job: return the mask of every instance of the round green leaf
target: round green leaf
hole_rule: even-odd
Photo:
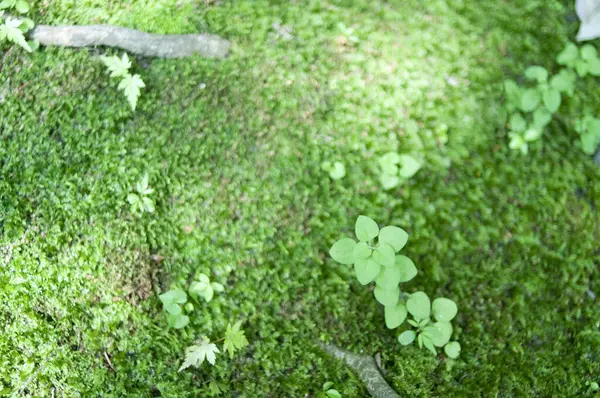
[[[448,322],[452,320],[456,315],[458,310],[456,303],[452,300],[443,297],[441,298],[436,298],[433,302],[431,307],[432,309],[433,315],[437,321],[444,321]]]
[[[588,61],[588,65],[589,73],[594,76],[600,76],[600,61],[599,57]]]
[[[584,44],[580,49],[581,58],[588,61],[594,59],[598,57],[598,54],[596,49],[593,45],[589,44]]]
[[[514,113],[510,118],[509,122],[511,131],[521,132],[525,130],[527,126],[527,124],[525,120],[521,115],[520,113]]]
[[[392,226],[386,226],[380,230],[379,235],[379,243],[386,243],[392,246],[396,252],[400,251],[406,244],[408,240],[408,234],[402,229],[398,227]]]
[[[385,173],[380,175],[380,181],[384,190],[388,190],[397,187],[401,182],[400,178],[396,175],[390,174]]]
[[[432,332],[433,330],[432,336],[432,340],[435,346],[442,347],[448,343],[452,335],[453,330],[452,326],[450,322],[436,322],[435,324],[425,329],[431,328]]]
[[[461,345],[457,342],[449,342],[444,348],[444,350],[447,356],[453,359],[457,358],[460,354],[461,350]]]
[[[546,69],[540,66],[535,65],[527,68],[524,73],[526,78],[530,80],[536,80],[541,83],[545,82],[546,81],[548,77],[548,73]]]
[[[531,142],[536,140],[540,138],[543,133],[543,129],[539,127],[535,126],[530,127],[532,128],[527,129],[527,130],[524,135],[523,138],[526,142]]]
[[[180,305],[175,303],[169,303],[165,305],[164,304],[164,309],[170,314],[175,315],[180,314],[182,311],[182,309]]]
[[[402,154],[404,155],[400,155],[400,162],[401,166],[399,172],[400,176],[406,179],[410,178],[416,174],[421,168],[421,164],[418,160],[411,156],[406,154]]]
[[[374,280],[380,272],[381,265],[370,259],[361,259],[356,261],[354,267],[357,279],[362,285],[366,285]]]
[[[360,215],[357,219],[355,226],[355,233],[360,242],[364,242],[369,241],[374,238],[378,236],[379,232],[379,228],[376,222],[372,219],[364,215]]]
[[[363,242],[358,242],[360,243],[356,244],[353,250],[353,257],[355,261],[363,259],[370,257],[372,253],[372,248],[371,250],[367,243]]]
[[[533,89],[527,89],[522,94],[520,106],[522,111],[527,112],[531,112],[536,109],[540,102],[540,96],[537,90]]]
[[[356,245],[355,241],[349,238],[342,238],[335,243],[331,248],[329,253],[334,260],[342,264],[351,264],[354,262],[353,251]]]
[[[344,164],[340,162],[335,162],[329,171],[329,173],[330,177],[334,180],[339,180],[343,178],[346,174],[346,172]]]
[[[398,265],[393,265],[388,267],[384,267],[378,275],[375,281],[377,285],[383,288],[383,289],[390,290],[397,286],[400,282],[402,275]]]
[[[390,329],[395,329],[403,323],[407,316],[407,310],[405,304],[401,302],[397,302],[396,306],[387,306],[384,308],[385,320],[386,327]]]
[[[180,314],[175,315],[171,314],[168,316],[168,325],[173,328],[177,329],[181,329],[189,324],[189,317],[180,313]]]
[[[580,77],[584,77],[588,74],[589,68],[588,62],[584,60],[580,59],[579,59],[575,61],[575,69],[577,73]]]
[[[378,245],[374,251],[372,256],[373,260],[384,266],[389,266],[394,265],[395,261],[395,252],[393,247],[386,243]]]
[[[407,307],[408,311],[412,314],[415,319],[420,320],[429,318],[430,314],[430,307],[431,305],[429,297],[423,292],[420,291],[415,293],[411,294],[407,302]]]
[[[340,392],[334,389],[328,389],[325,393],[325,395],[329,398],[342,398],[342,396]]]
[[[559,109],[561,102],[561,96],[559,90],[550,88],[543,93],[543,101],[544,105],[551,113],[555,113]],[[535,118],[535,113],[534,116]]]
[[[15,3],[15,10],[20,13],[23,14],[27,13],[30,9],[30,8],[29,4],[25,1],[24,0],[20,0]]]
[[[539,107],[534,111],[533,116],[533,122],[534,126],[540,129],[542,129],[551,121],[552,117],[552,115],[549,110],[544,107]]]
[[[561,92],[570,93],[573,91],[576,78],[576,75],[570,69],[564,69],[556,75],[551,78],[550,82],[550,86],[555,89]]]
[[[572,43],[568,43],[564,50],[558,54],[557,59],[557,63],[561,65],[572,65],[577,58],[579,57],[579,53],[578,49],[576,45]]]
[[[374,295],[377,301],[386,307],[391,306],[395,306],[399,302],[400,289],[397,287],[393,289],[389,290],[384,289],[377,285],[374,290]]]
[[[415,331],[411,330],[407,330],[402,333],[398,336],[398,341],[401,345],[406,346],[412,343],[415,339],[416,335]]]
[[[187,299],[187,294],[182,290],[178,289],[174,289],[160,295],[159,294],[159,298],[164,305],[171,303],[175,303],[182,304],[186,303]]]
[[[414,278],[417,274],[417,270],[416,267],[411,259],[403,255],[397,255],[395,258],[395,263],[396,267],[400,272],[400,283],[407,282]]]

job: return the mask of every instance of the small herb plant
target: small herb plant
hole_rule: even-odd
[[[321,164],[321,169],[329,174],[330,178],[334,180],[339,180],[345,177],[346,173],[345,166],[344,164],[338,161],[331,163],[333,162],[326,161]]]
[[[145,87],[144,82],[138,74],[133,75],[128,71],[132,64],[126,53],[123,53],[122,57],[112,56],[108,57],[104,56],[101,57],[102,62],[106,65],[111,77],[122,78],[117,88],[123,91],[133,111],[135,111],[141,88]]]
[[[320,398],[340,398],[342,397],[341,393],[337,390],[333,388],[333,382],[325,382],[322,387],[322,392],[317,396]]]
[[[331,257],[340,264],[354,265],[355,274],[360,284],[365,285],[375,281],[374,297],[383,306],[386,328],[394,329],[402,325],[409,313],[415,318],[407,322],[417,328],[417,332],[410,330],[402,333],[398,338],[401,344],[408,345],[417,337],[419,345],[428,349],[436,355],[435,347],[451,346],[445,350],[449,357],[456,358],[460,349],[458,343],[449,343],[453,330],[450,321],[456,316],[457,306],[452,300],[445,298],[437,298],[431,306],[429,297],[423,291],[411,294],[403,293],[398,284],[410,281],[417,275],[417,270],[413,262],[407,256],[396,254],[403,249],[408,240],[408,235],[403,229],[393,226],[387,226],[380,229],[376,222],[363,214],[356,219],[355,232],[358,242],[350,238],[343,238],[334,243],[330,250]],[[436,322],[429,319],[432,312]]]
[[[147,172],[140,181],[136,183],[135,192],[129,193],[127,199],[131,206],[131,212],[135,214],[144,212],[153,213],[155,209],[154,203],[148,196],[154,192],[154,190],[148,187],[149,179]]]
[[[584,117],[576,122],[575,127],[576,132],[580,135],[580,140],[582,148],[585,153],[590,155],[593,154],[600,143],[600,119],[594,117],[590,115],[585,115]]]
[[[556,59],[558,64],[563,65],[571,69],[574,69],[580,77],[584,77],[589,74],[593,76],[600,76],[600,58],[596,49],[592,44],[586,44],[579,48],[574,43],[568,43],[564,49],[558,55]]]
[[[177,329],[183,328],[189,324],[190,320],[189,316],[184,314],[193,312],[194,308],[194,304],[188,301],[188,295],[183,289],[172,289],[160,295],[159,298],[163,305],[163,309],[168,313],[168,326]],[[211,282],[208,276],[202,273],[198,275],[198,279],[192,282],[188,290],[189,296],[199,305],[201,297],[207,303],[211,301],[215,292],[223,292],[224,288],[222,284],[215,282]]]
[[[28,18],[20,18],[4,17],[4,11],[0,11],[0,43],[6,41],[18,45],[30,53],[40,45],[37,41],[27,41],[25,38],[25,33],[34,28],[34,22]],[[29,5],[23,1],[3,1],[0,5],[0,10],[14,7],[17,12],[21,13],[25,13],[29,11]]]
[[[524,71],[525,78],[533,83],[526,87],[519,87],[515,81],[509,80],[504,81],[505,107],[509,114],[508,124],[510,128],[509,133],[510,142],[508,146],[512,149],[519,150],[524,154],[528,154],[528,143],[538,140],[542,135],[546,126],[551,122],[553,116],[559,109],[564,96],[573,96],[577,77],[584,77],[588,75],[600,76],[600,58],[595,48],[591,45],[587,44],[579,48],[573,43],[568,43],[564,50],[559,53],[556,59],[558,64],[566,67],[550,78],[548,71],[540,66],[530,66]],[[588,126],[589,118],[579,126],[578,132],[581,137],[582,146],[585,152],[589,154],[593,153],[598,143],[593,123]]]
[[[226,333],[223,338],[211,342],[208,337],[204,336],[194,345],[187,348],[185,354],[185,359],[178,372],[180,372],[191,366],[199,368],[205,360],[211,365],[215,365],[216,355],[222,352],[228,352],[231,358],[239,350],[248,345],[248,341],[241,327],[241,320],[233,325],[228,324]],[[215,343],[223,340],[222,351],[220,351]]]
[[[378,161],[381,173],[379,177],[383,188],[386,190],[394,188],[402,184],[416,174],[422,166],[421,162],[411,155],[405,154],[399,154],[395,152],[388,152],[379,158]]]

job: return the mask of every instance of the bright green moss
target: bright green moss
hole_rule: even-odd
[[[381,355],[388,381],[405,396],[466,396],[484,388],[491,395],[581,396],[588,391],[585,383],[599,374],[597,308],[592,294],[598,294],[596,198],[599,192],[597,169],[571,144],[577,137],[557,123],[543,145],[533,146],[527,159],[509,152],[499,122],[498,83],[533,63],[549,66],[573,27],[565,22],[566,9],[557,1],[488,2],[442,1],[363,2],[295,2],[236,1],[207,6],[202,2],[78,2],[54,1],[41,18],[50,23],[112,22],[156,32],[210,31],[230,38],[234,44],[232,56],[221,61],[192,58],[180,60],[136,59],[137,70],[147,83],[134,114],[113,86],[96,56],[105,50],[46,49],[31,56],[14,50],[2,56],[0,90],[0,223],[2,244],[0,274],[0,323],[6,327],[0,338],[0,395],[15,391],[40,396],[140,396],[207,396],[205,382],[212,377],[228,388],[226,396],[298,396],[317,391],[330,379],[345,396],[365,396],[366,390],[344,365],[325,357],[313,343],[321,338],[357,352]],[[384,329],[382,309],[353,278],[350,270],[329,260],[326,251],[359,214],[406,228],[410,235],[410,255],[422,271],[408,286],[452,298],[460,306],[455,328],[463,349],[460,360],[451,365],[417,349],[398,346],[395,333]],[[171,281],[190,278],[198,269],[224,282],[226,290],[194,314],[191,327],[182,332],[168,331],[156,294],[169,288]],[[185,349],[199,334],[222,335],[228,322],[243,319],[250,346],[237,357],[202,370],[177,373]],[[421,150],[427,160],[422,170],[402,188],[383,193],[377,180],[376,158],[389,150]],[[156,213],[132,216],[125,196],[145,172],[149,173]],[[347,176],[334,183],[320,168],[321,161],[344,159]],[[581,93],[577,101],[598,107],[600,93]],[[354,28],[358,43],[349,43],[338,23]],[[291,26],[292,40],[284,40],[272,25]],[[158,4],[171,10],[169,19]],[[104,352],[116,370],[109,369]]]

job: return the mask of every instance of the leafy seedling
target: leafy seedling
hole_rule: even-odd
[[[138,99],[141,94],[141,88],[145,87],[145,84],[138,74],[131,74],[129,70],[132,64],[126,53],[123,53],[122,57],[112,56],[108,57],[103,55],[101,58],[102,62],[106,65],[111,77],[120,78],[120,82],[118,86],[118,89],[123,91],[133,111],[136,109]]]
[[[131,212],[135,214],[144,212],[153,213],[155,209],[154,203],[148,196],[155,191],[148,186],[149,180],[147,172],[137,184],[136,182],[135,192],[129,193],[127,199],[131,206]]]

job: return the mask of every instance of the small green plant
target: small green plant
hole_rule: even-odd
[[[4,17],[4,11],[0,11],[0,21],[3,21],[0,25],[0,42],[5,41],[18,45],[30,53],[38,47],[39,43],[35,41],[27,41],[24,34],[34,27],[34,22],[28,18],[20,18]],[[0,4],[0,9],[5,8],[9,8],[4,2]],[[26,9],[21,6],[20,10],[22,11]],[[21,4],[25,2],[18,2],[14,4]],[[30,9],[27,8],[25,12],[26,12]],[[3,4],[6,7],[2,7]]]
[[[556,59],[558,64],[566,67],[550,78],[547,69],[540,66],[530,66],[524,71],[525,78],[534,84],[526,87],[521,87],[511,80],[504,81],[505,107],[509,114],[508,124],[510,128],[509,133],[510,142],[508,146],[512,149],[519,150],[524,154],[528,154],[528,143],[538,140],[542,135],[546,126],[551,122],[553,116],[559,109],[564,95],[569,96],[574,94],[577,76],[582,77],[589,75],[600,76],[600,58],[595,48],[591,45],[587,44],[579,48],[574,43],[569,43],[558,55]],[[592,144],[597,145],[595,134],[589,133],[586,126],[581,126],[579,132],[582,138],[582,145],[586,153],[593,153]]]
[[[24,0],[4,0],[0,2],[0,10],[13,9],[18,12],[18,13],[23,14],[27,13],[30,9],[30,6],[28,2]]]
[[[576,132],[580,135],[580,140],[582,148],[585,153],[590,155],[593,154],[600,143],[600,119],[594,117],[590,115],[586,115],[575,123],[575,128]]]
[[[220,339],[211,342],[209,338],[204,336],[194,345],[187,348],[185,354],[185,359],[178,372],[180,372],[191,366],[199,368],[205,360],[211,365],[215,364],[217,354],[227,351],[231,357],[238,351],[248,345],[248,341],[241,327],[241,320],[233,325],[228,324],[226,333],[224,337]],[[220,351],[215,343],[223,341],[222,351]]]
[[[430,351],[435,355],[437,354],[436,347],[444,347],[444,350],[450,358],[457,358],[460,351],[460,344],[456,342],[449,343],[453,332],[451,321],[457,315],[457,307],[453,300],[445,298],[437,298],[431,303],[429,297],[423,292],[417,292],[410,295],[407,301],[406,306],[407,310],[414,318],[407,321],[411,326],[415,327],[417,331],[411,330],[405,331],[397,337],[401,345],[409,345],[416,339],[420,348],[424,347]],[[431,314],[437,322],[431,321]]]
[[[375,281],[374,297],[384,308],[385,327],[392,329],[399,327],[406,319],[409,312],[415,319],[409,320],[409,324],[418,328],[418,332],[406,331],[400,335],[399,340],[403,345],[411,343],[417,335],[419,346],[424,346],[436,355],[435,347],[442,347],[448,344],[453,331],[450,321],[454,318],[457,312],[457,306],[452,300],[445,298],[436,299],[432,307],[429,298],[423,291],[410,294],[401,292],[399,285],[413,279],[417,274],[417,270],[413,262],[407,256],[396,254],[402,250],[408,241],[408,234],[401,228],[394,226],[386,226],[380,229],[374,220],[361,214],[355,222],[355,232],[358,242],[350,238],[343,238],[334,243],[330,250],[331,257],[340,264],[354,265],[355,274],[360,284],[365,285]],[[457,355],[455,343],[446,352],[448,356]],[[436,322],[431,321],[430,316],[432,312]],[[413,340],[408,341],[411,335]]]
[[[344,164],[338,161],[332,163],[328,161],[321,163],[321,169],[329,173],[330,178],[334,180],[339,180],[345,177],[346,173]]]
[[[322,387],[322,392],[317,396],[320,398],[340,398],[342,397],[341,393],[337,390],[333,388],[332,389],[334,383],[329,381],[324,383]]]
[[[600,58],[596,49],[592,44],[586,44],[579,48],[574,43],[568,43],[564,49],[558,55],[556,59],[558,64],[562,65],[575,70],[580,77],[584,77],[589,74],[593,76],[600,76]]]
[[[131,211],[135,214],[139,212],[143,213],[144,212],[153,213],[155,209],[154,203],[148,196],[155,191],[148,186],[149,181],[148,180],[149,178],[147,172],[140,181],[136,183],[135,192],[129,193],[127,199],[131,206]]]
[[[141,88],[145,87],[144,82],[138,74],[133,75],[128,72],[132,64],[126,53],[123,53],[122,57],[112,56],[108,57],[104,56],[101,57],[102,62],[106,65],[111,77],[122,78],[117,88],[123,91],[133,111],[135,111]]]
[[[163,305],[163,309],[169,314],[167,318],[169,327],[177,329],[183,328],[189,324],[190,318],[185,313],[192,313],[194,310],[194,304],[188,301],[188,294],[199,305],[201,297],[207,303],[211,301],[215,291],[219,293],[224,291],[224,286],[216,282],[211,282],[209,277],[205,274],[199,273],[196,280],[191,283],[187,293],[183,290],[178,288],[170,290],[160,295],[159,298]]]
[[[394,188],[402,184],[407,180],[414,176],[418,172],[422,166],[422,163],[413,156],[406,154],[399,154],[395,152],[388,152],[379,158],[378,161],[381,173],[379,177],[382,185],[385,190]]]

